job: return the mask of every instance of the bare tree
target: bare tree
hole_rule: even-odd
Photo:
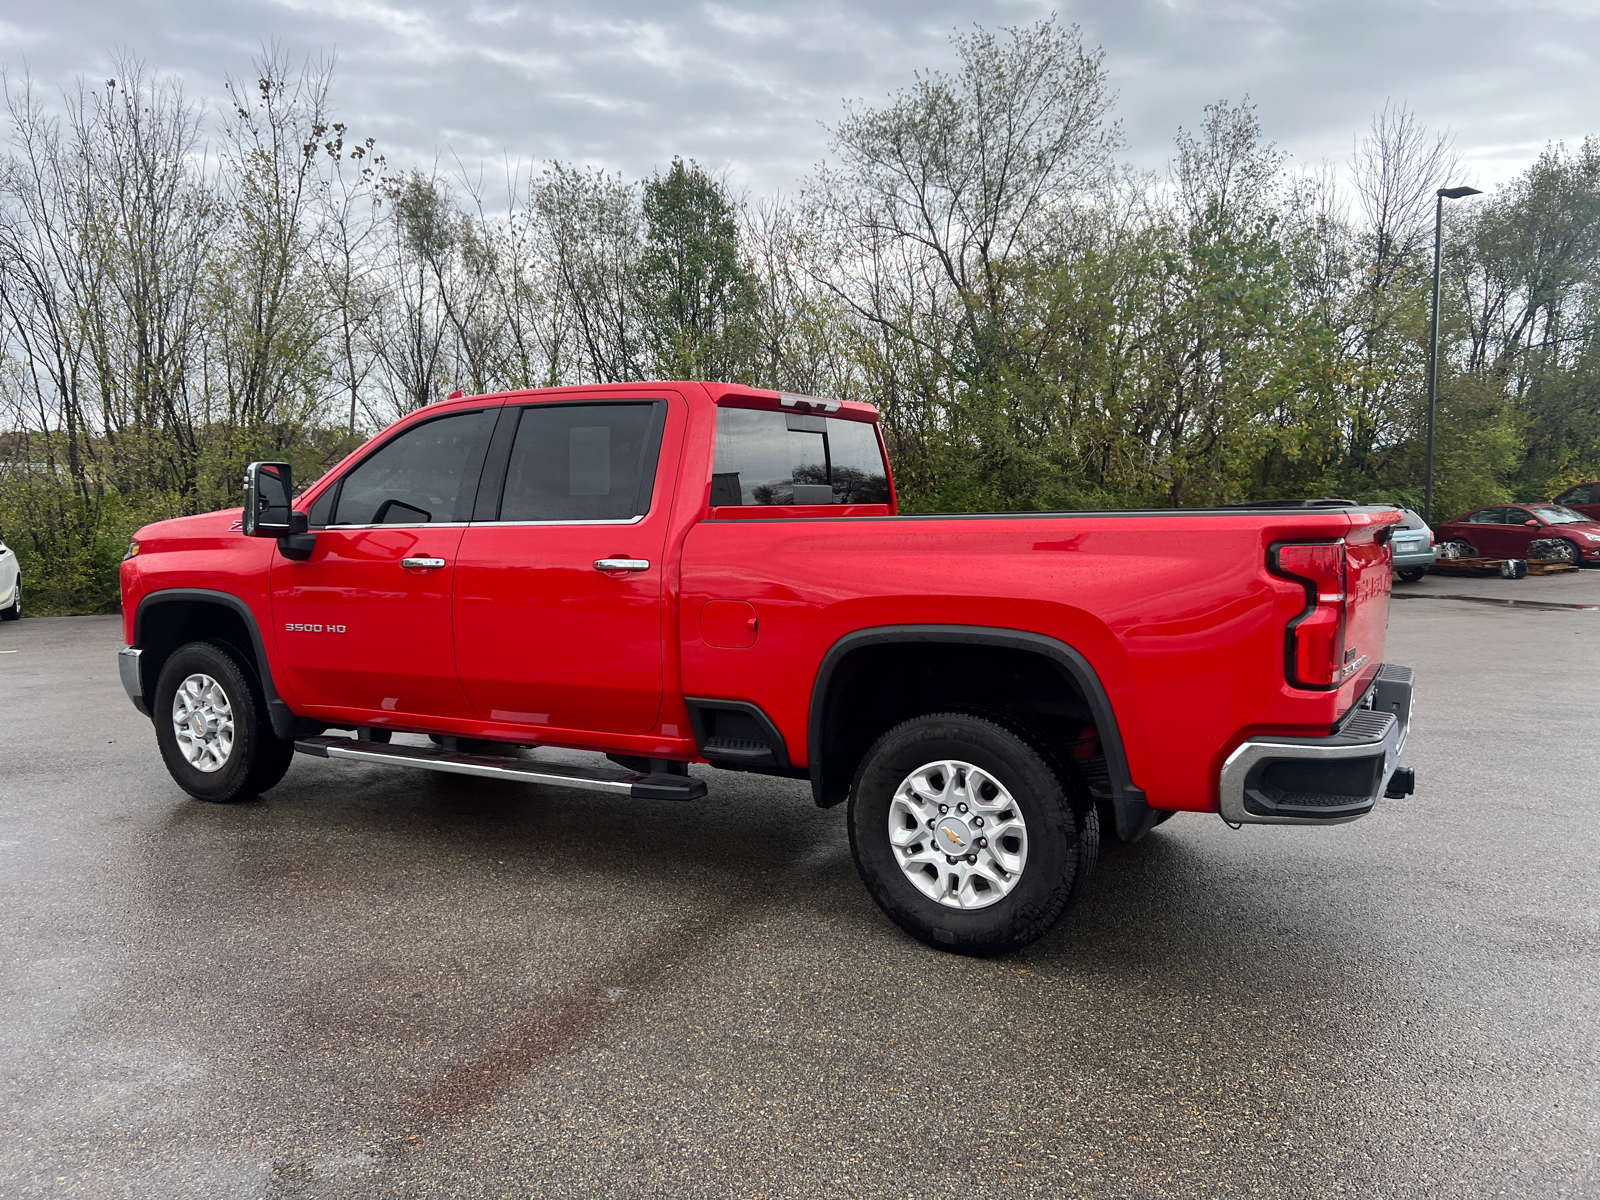
[[[549,264],[561,303],[576,334],[578,353],[573,364],[578,380],[616,381],[640,377],[643,360],[643,311],[637,283],[637,268],[643,244],[639,188],[603,173],[552,163],[534,188],[531,208],[537,219],[537,244]]]

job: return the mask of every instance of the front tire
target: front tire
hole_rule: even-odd
[[[20,572],[15,581],[11,603],[5,608],[0,610],[0,620],[12,621],[19,620],[22,615],[22,590]]]
[[[993,955],[1017,949],[1037,939],[1055,923],[1090,874],[1098,849],[1099,828],[1093,801],[1075,779],[1058,774],[1028,740],[993,721],[959,712],[917,717],[890,730],[868,751],[852,784],[849,806],[850,845],[860,874],[877,905],[907,933],[933,947],[973,955]]]
[[[1582,567],[1582,552],[1579,546],[1568,538],[1555,539],[1560,543],[1562,548],[1559,555],[1560,560],[1572,565]]]
[[[287,771],[293,759],[293,742],[278,740],[272,731],[265,700],[251,668],[238,651],[223,643],[205,641],[186,644],[170,655],[157,680],[153,709],[158,745],[171,777],[191,796],[209,802],[223,803],[250,798],[277,785]]]

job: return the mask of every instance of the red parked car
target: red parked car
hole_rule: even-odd
[[[941,948],[986,954],[1025,944],[1048,928],[1083,883],[1102,837],[1132,841],[1176,811],[1218,813],[1231,824],[1328,825],[1352,820],[1413,789],[1413,772],[1399,765],[1409,729],[1412,671],[1383,659],[1398,510],[1325,499],[1190,511],[901,515],[872,406],[721,384],[684,382],[563,388],[452,400],[404,417],[295,498],[288,465],[257,463],[246,469],[245,509],[167,520],[138,531],[122,567],[124,680],[177,784],[205,801],[233,801],[273,788],[296,755],[577,788],[633,800],[693,800],[707,791],[688,763],[809,780],[818,805],[848,804],[851,847],[874,900],[913,935]],[[545,745],[601,751],[609,760],[583,766],[536,757]],[[730,852],[712,839],[671,853],[712,857]]]
[[[1592,519],[1600,520],[1600,481],[1592,481],[1571,487],[1554,499],[1551,503],[1570,508]]]
[[[1503,558],[1540,557],[1562,559],[1577,564],[1600,561],[1600,522],[1576,510],[1556,504],[1535,503],[1521,505],[1486,507],[1439,525],[1434,533],[1439,544],[1454,542],[1467,547],[1484,557]],[[1541,541],[1554,543],[1544,555],[1530,553],[1530,543]]]

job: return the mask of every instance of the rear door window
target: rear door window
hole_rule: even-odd
[[[666,405],[660,402],[528,406],[522,409],[507,466],[498,520],[511,522],[625,521],[647,513],[651,501]]]
[[[496,409],[448,415],[416,425],[395,436],[350,471],[340,483],[329,525],[413,525],[466,521],[469,517]],[[320,496],[312,515],[317,516],[322,503]]]
[[[889,504],[888,474],[873,424],[817,415],[719,407],[711,502],[715,506],[760,505]]]

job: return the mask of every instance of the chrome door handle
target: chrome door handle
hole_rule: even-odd
[[[641,571],[649,569],[651,564],[648,560],[627,558],[607,558],[593,561],[594,570],[605,572],[610,571]]]
[[[410,569],[442,569],[446,564],[444,558],[424,557],[407,557],[400,560],[403,568]]]

